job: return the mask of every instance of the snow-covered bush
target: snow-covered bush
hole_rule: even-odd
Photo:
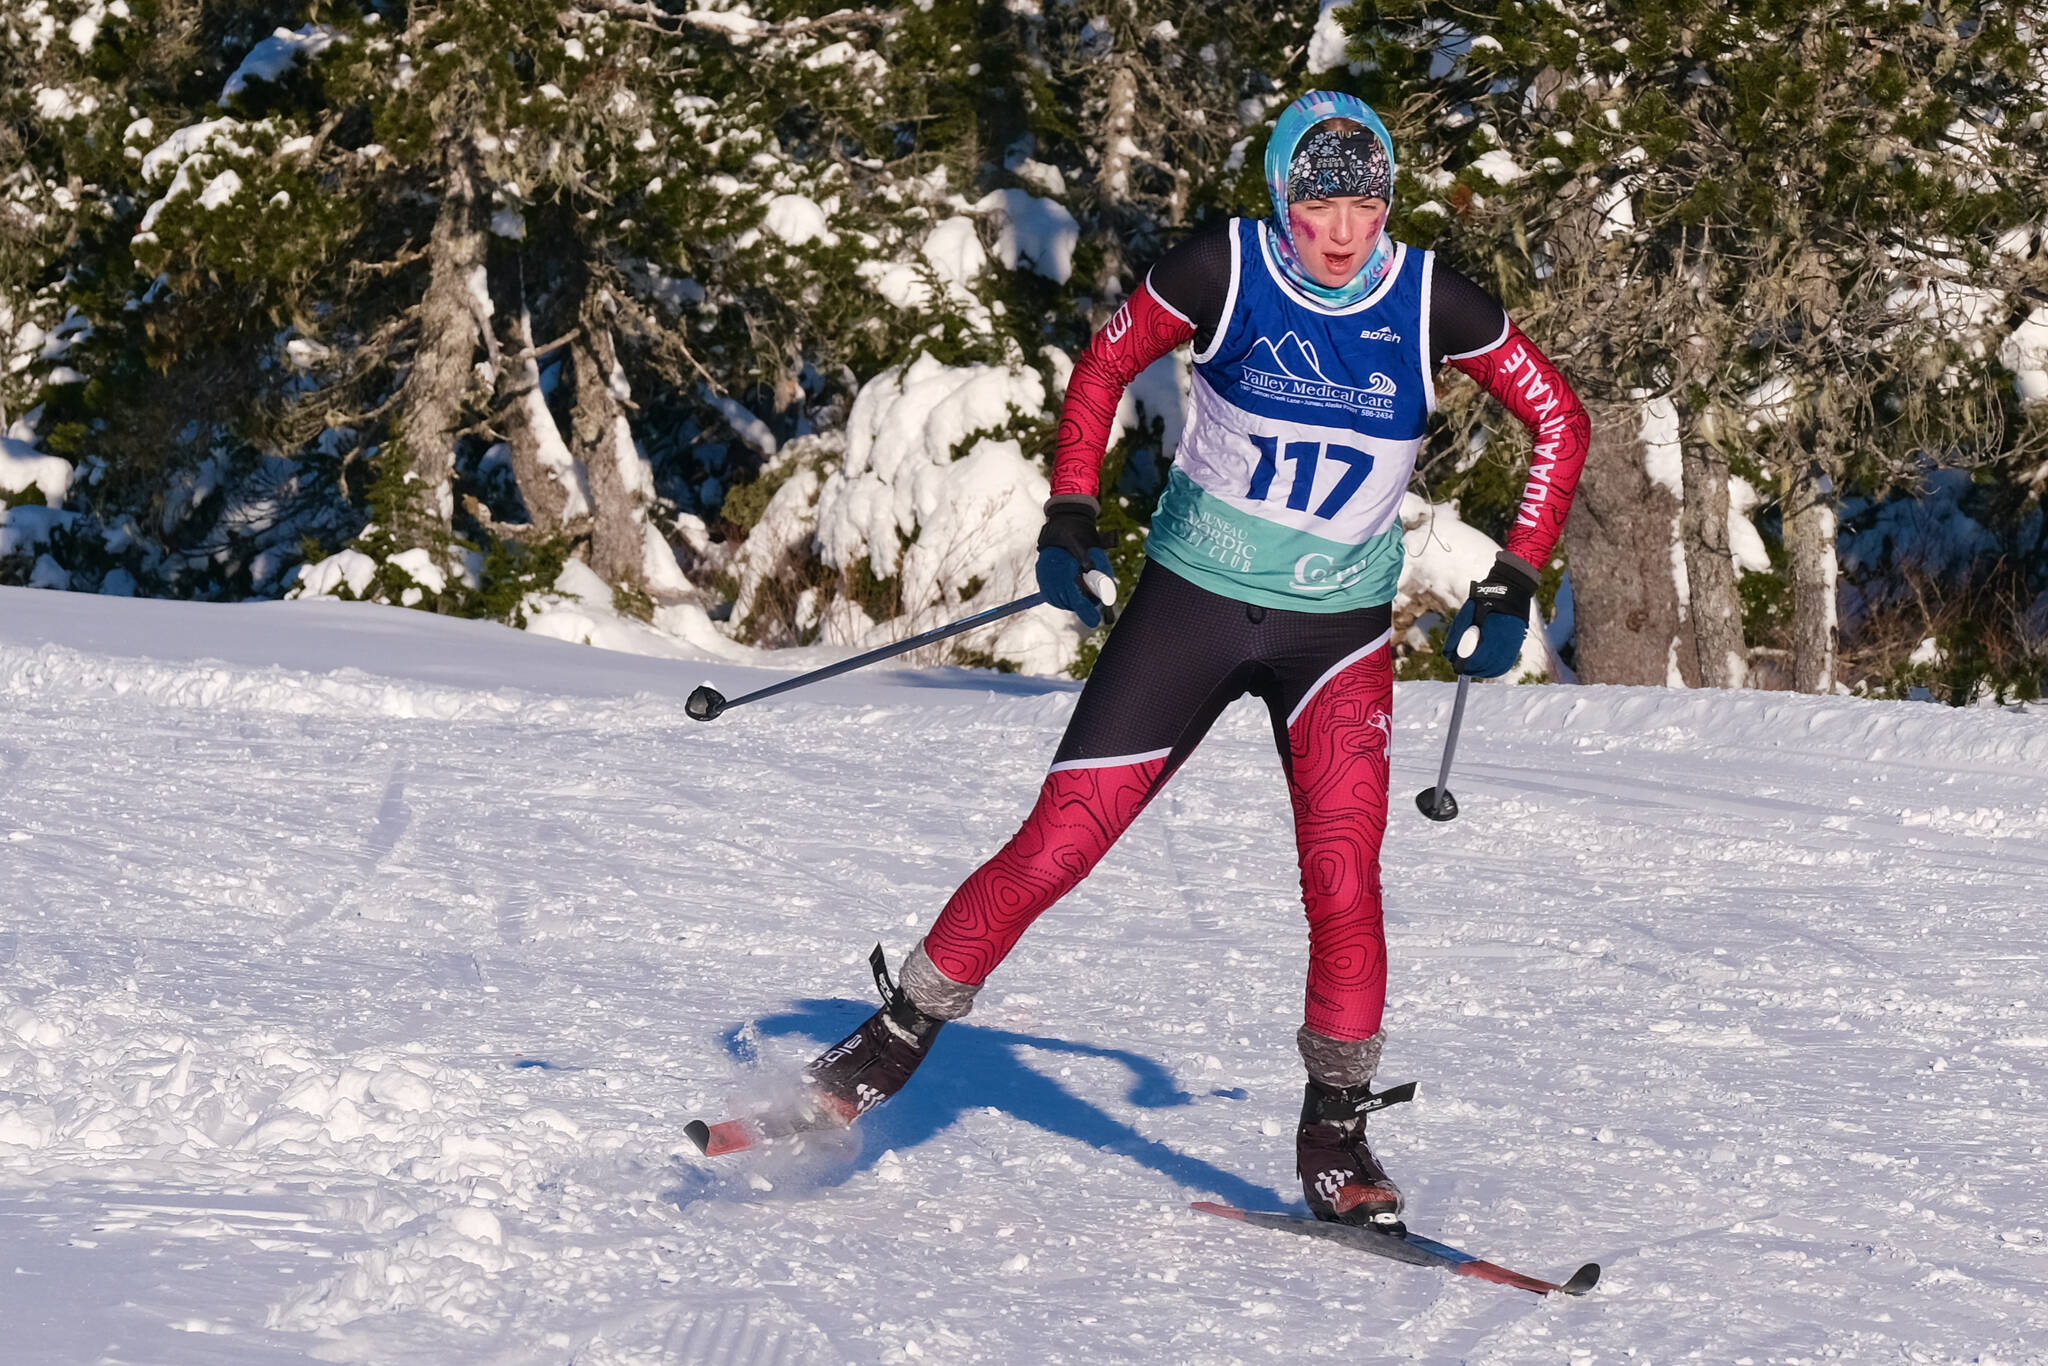
[[[944,365],[927,354],[882,373],[862,388],[850,411],[845,438],[794,445],[766,468],[761,485],[772,486],[735,557],[735,623],[751,638],[861,644],[981,610],[1032,591],[1031,565],[1048,485],[1042,466],[1026,457],[1017,436],[1045,424],[1047,396],[1044,376],[1027,365]],[[964,637],[957,650],[1037,673],[1060,671],[1074,662],[1080,633],[1050,613],[1031,613]]]

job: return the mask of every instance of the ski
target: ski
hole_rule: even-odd
[[[1577,1296],[1587,1294],[1597,1283],[1601,1274],[1599,1264],[1588,1262],[1562,1283],[1550,1282],[1505,1268],[1460,1250],[1410,1232],[1395,1233],[1371,1227],[1319,1221],[1307,1216],[1242,1210],[1228,1205],[1206,1201],[1193,1203],[1194,1210],[1259,1227],[1323,1239],[1411,1265],[1428,1266],[1545,1295],[1555,1293]]]
[[[800,1094],[747,1115],[714,1124],[695,1119],[684,1126],[685,1134],[704,1156],[723,1156],[810,1133],[845,1131],[863,1114],[891,1097],[920,1062],[923,1048],[945,1022],[917,1011],[891,976],[881,944],[875,945],[868,960],[883,1008],[806,1067]]]
[[[717,1157],[761,1147],[772,1142],[811,1133],[844,1131],[859,1116],[838,1114],[830,1096],[820,1093],[812,1097],[813,1103],[788,1111],[765,1113],[711,1123],[700,1119],[691,1121],[684,1126],[684,1133],[704,1156]]]

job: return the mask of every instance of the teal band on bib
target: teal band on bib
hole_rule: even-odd
[[[1176,467],[1152,519],[1146,553],[1181,576],[1218,595],[1266,607],[1303,612],[1337,612],[1389,603],[1395,596],[1404,559],[1403,533],[1397,526],[1360,544],[1342,544],[1250,515],[1205,492]]]

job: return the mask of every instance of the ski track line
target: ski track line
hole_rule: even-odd
[[[665,1360],[715,1366],[828,1366],[830,1346],[814,1326],[800,1322],[795,1324],[770,1322],[765,1306],[743,1303],[705,1310],[679,1309],[665,1338]]]

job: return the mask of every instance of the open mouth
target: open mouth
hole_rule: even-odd
[[[1337,253],[1323,252],[1321,256],[1327,270],[1335,272],[1347,269],[1353,264],[1356,258],[1356,253],[1352,252]]]

